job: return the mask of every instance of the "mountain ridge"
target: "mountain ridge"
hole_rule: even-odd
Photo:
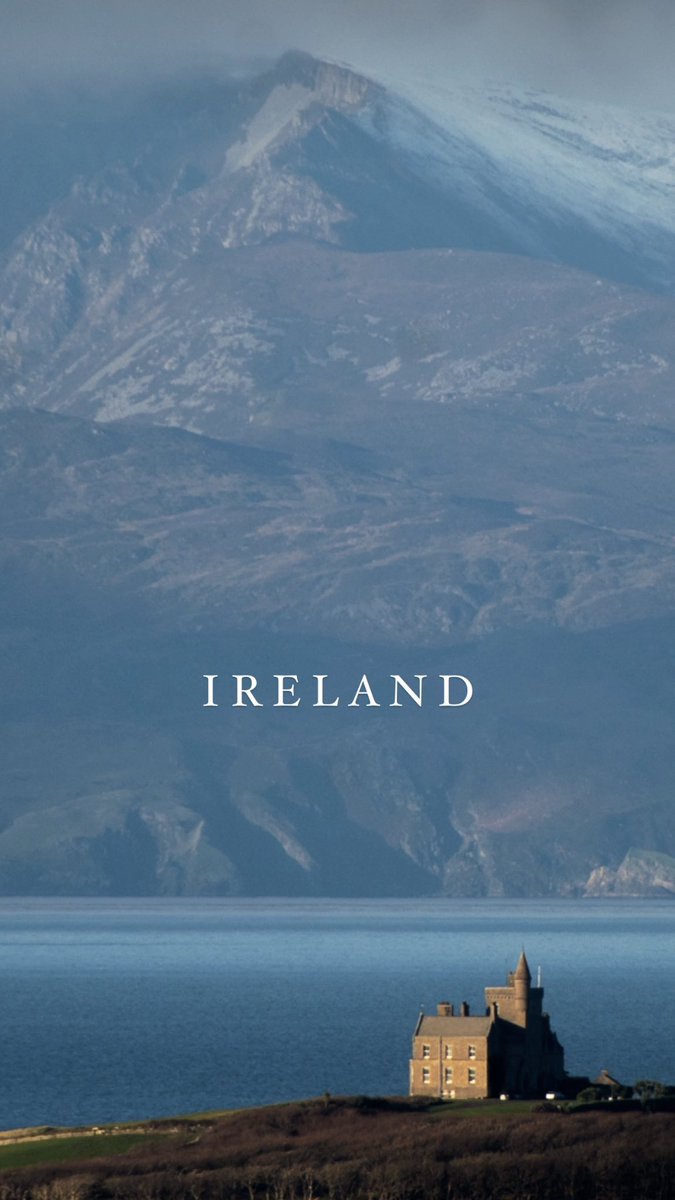
[[[127,164],[118,159],[88,181],[81,177],[36,227],[16,240],[3,270],[6,365],[26,374],[20,348],[52,351],[77,322],[82,305],[108,322],[116,293],[158,265],[176,267],[215,239],[228,249],[277,236],[301,234],[359,250],[448,247],[528,253],[641,283],[669,286],[656,259],[668,261],[675,231],[661,196],[675,177],[675,166],[667,154],[664,117],[652,128],[646,119],[613,136],[586,132],[584,110],[552,115],[541,133],[541,104],[526,95],[494,93],[478,107],[478,92],[453,99],[448,112],[422,111],[346,68],[290,53],[260,79],[225,89],[220,110],[214,98],[201,117],[187,108],[184,122],[174,116],[170,134],[160,120],[135,144],[131,128]],[[645,163],[635,151],[639,176],[628,172],[630,139],[653,137],[647,160],[655,164],[644,186]],[[562,195],[547,198],[539,160],[542,155],[552,180],[566,180]],[[594,171],[590,207],[578,172]],[[575,150],[580,161],[576,178],[569,165]],[[624,228],[628,219],[631,245],[626,256]],[[505,139],[510,160],[494,148]],[[524,136],[525,112],[536,117]],[[514,157],[514,137],[520,133],[520,150]],[[556,118],[567,135],[556,138]],[[39,289],[31,295],[30,276],[35,277]]]
[[[579,112],[513,92],[487,95],[455,122],[343,67],[292,54],[261,76],[150,107],[135,131],[132,106],[118,118],[110,160],[82,173],[13,241],[1,264],[4,400],[0,415],[1,635],[9,657],[2,706],[9,765],[0,798],[0,891],[121,894],[578,895],[649,873],[620,867],[633,846],[675,856],[671,791],[672,533],[674,299],[654,254],[668,253],[670,225],[645,221],[650,188],[668,187],[670,159],[644,193],[634,192],[633,160],[616,176],[631,128],[647,162],[657,161],[661,124],[627,119],[603,158],[613,127],[585,127]],[[264,713],[251,725],[231,711],[203,712],[203,674],[238,670],[257,674],[325,672],[342,687],[361,676],[457,670],[474,681],[475,699],[447,725],[435,712]],[[605,190],[552,207],[535,148],[561,142],[560,179],[579,183],[590,161]],[[631,252],[626,260],[626,205],[635,197]],[[514,156],[496,154],[495,138],[509,136]]]

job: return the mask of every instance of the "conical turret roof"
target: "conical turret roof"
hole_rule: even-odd
[[[520,955],[516,969],[514,973],[514,978],[524,979],[530,982],[532,977],[524,950],[523,950]]]

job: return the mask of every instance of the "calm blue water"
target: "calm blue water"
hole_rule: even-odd
[[[2,1064],[0,1076],[0,1128],[42,1123],[99,1122],[261,1103],[324,1093],[405,1093],[411,1035],[421,1003],[429,1010],[441,999],[469,1000],[473,1011],[482,1011],[484,985],[500,984],[524,945],[532,968],[544,966],[545,1006],[566,1049],[568,1071],[596,1073],[604,1066],[623,1081],[647,1076],[675,1082],[675,904],[668,902],[389,901],[0,901]]]

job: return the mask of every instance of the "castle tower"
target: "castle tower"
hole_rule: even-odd
[[[524,949],[521,953],[515,972],[513,974],[513,983],[515,994],[515,1004],[516,1020],[519,1025],[526,1026],[529,1010],[531,975]]]

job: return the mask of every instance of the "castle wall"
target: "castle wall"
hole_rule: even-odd
[[[445,1098],[484,1098],[489,1095],[488,1050],[488,1037],[476,1035],[466,1036],[461,1034],[446,1037],[416,1036],[413,1043],[413,1057],[410,1063],[410,1095],[424,1095]]]
[[[522,997],[519,997],[515,986],[504,986],[500,987],[485,987],[486,1008],[490,1009],[496,1005],[498,1015],[503,1019],[523,1027],[532,1019],[541,1016],[543,999],[543,988],[534,988],[530,987],[526,990],[524,1004]]]
[[[486,1007],[490,1009],[494,1006],[496,1006],[498,1014],[502,1019],[517,1023],[516,1000],[514,988],[510,987],[485,987],[485,993]]]

